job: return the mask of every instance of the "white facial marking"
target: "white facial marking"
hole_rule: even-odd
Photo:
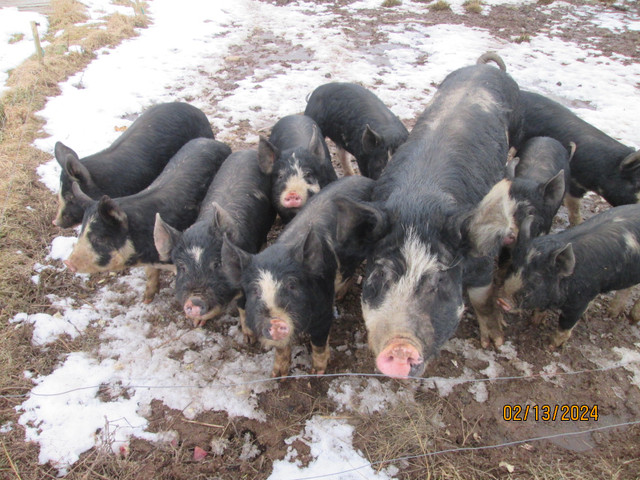
[[[258,285],[260,293],[260,296],[267,307],[270,311],[278,309],[276,301],[276,296],[278,291],[281,287],[281,283],[273,277],[271,272],[264,270],[260,270],[258,278]]]
[[[304,174],[297,160],[294,166],[295,174],[288,178],[283,191],[280,197],[280,202],[283,203],[285,198],[289,193],[294,192],[298,194],[301,198],[302,205],[304,205],[308,199],[308,192],[316,193],[320,191],[320,185],[316,182],[309,184],[304,178]]]
[[[472,220],[470,228],[471,235],[474,246],[478,249],[481,254],[486,254],[493,248],[497,238],[501,239],[507,236],[511,232],[517,232],[514,216],[517,205],[516,201],[510,196],[511,180],[504,179],[499,182],[487,193],[478,206]]]
[[[192,256],[196,264],[200,264],[201,262],[201,257],[203,252],[203,248],[198,246],[194,246],[189,249],[187,253]]]

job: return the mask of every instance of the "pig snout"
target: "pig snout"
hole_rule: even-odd
[[[516,238],[516,233],[511,230],[504,236],[503,241],[503,246],[511,245],[516,242],[517,236]]]
[[[422,374],[424,369],[424,360],[416,348],[408,342],[401,340],[396,340],[387,346],[377,357],[376,364],[377,368],[384,374],[391,377],[404,377]]]
[[[302,206],[302,197],[296,192],[288,192],[283,198],[282,203],[285,208],[298,208]]]
[[[196,319],[204,314],[207,310],[207,306],[205,302],[202,298],[198,297],[191,297],[187,299],[184,305],[184,311],[187,317],[194,319]]]
[[[289,325],[284,321],[278,318],[274,318],[270,320],[270,327],[264,332],[266,337],[276,341],[286,340],[290,334],[291,330]]]
[[[76,267],[69,259],[67,259],[63,261],[63,262],[70,271],[74,273],[77,272],[77,268]]]

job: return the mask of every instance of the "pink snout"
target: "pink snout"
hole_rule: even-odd
[[[69,259],[67,259],[63,261],[63,262],[70,271],[74,273],[78,270],[77,269],[72,263]]]
[[[284,197],[282,201],[284,208],[298,208],[302,206],[302,197],[298,193],[294,192],[288,192]]]
[[[510,231],[509,232],[503,239],[503,245],[505,246],[513,244],[516,240],[517,237],[515,233],[516,232]]]
[[[424,364],[424,360],[416,348],[407,342],[402,340],[396,340],[389,344],[378,356],[376,362],[377,368],[384,374],[391,377],[406,377],[410,375],[412,367],[418,367]]]
[[[282,320],[277,318],[270,319],[271,328],[270,326],[269,333],[272,339],[278,341],[287,339],[290,334],[290,328],[288,324]]]
[[[205,313],[207,308],[204,302],[201,298],[197,297],[191,297],[187,299],[184,305],[184,311],[187,317],[191,318],[196,319]]]

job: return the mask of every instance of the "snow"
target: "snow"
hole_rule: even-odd
[[[41,113],[47,137],[36,140],[35,146],[52,155],[56,140],[70,145],[81,157],[108,147],[143,110],[156,103],[185,99],[206,112],[220,140],[256,141],[239,137],[233,126],[244,120],[254,129],[268,128],[281,116],[304,110],[306,96],[318,85],[331,81],[356,81],[372,89],[402,120],[412,121],[429,101],[437,85],[452,70],[473,63],[484,51],[497,50],[520,87],[548,95],[573,109],[579,116],[628,145],[638,147],[636,114],[640,109],[637,87],[640,65],[620,56],[604,57],[595,49],[565,42],[549,33],[532,36],[531,42],[518,44],[494,37],[488,31],[457,25],[424,25],[422,17],[428,6],[405,0],[399,8],[409,17],[400,24],[380,23],[378,33],[384,40],[355,45],[342,33],[370,9],[378,9],[383,0],[363,0],[341,7],[350,11],[350,22],[334,15],[325,3],[292,2],[283,7],[256,0],[239,0],[231,2],[152,0],[147,8],[153,24],[116,48],[101,50],[94,61],[84,70],[61,84],[61,95],[50,99]],[[212,333],[168,321],[164,313],[175,310],[170,289],[163,289],[151,305],[140,304],[145,280],[141,269],[133,269],[110,286],[101,288],[85,303],[51,296],[50,301],[59,313],[17,314],[11,322],[33,324],[33,343],[44,347],[64,335],[72,339],[91,334],[100,337],[95,352],[70,352],[49,376],[24,372],[35,383],[30,395],[18,409],[27,440],[39,444],[39,462],[51,462],[63,476],[84,451],[94,447],[126,450],[131,436],[158,441],[175,441],[176,432],[148,433],[146,419],[154,399],[192,419],[202,412],[217,410],[259,421],[268,421],[258,404],[259,394],[279,386],[268,379],[272,353],[247,354],[233,347],[243,338],[234,318],[222,317],[225,334]],[[274,462],[271,478],[298,478],[348,471],[338,478],[395,478],[395,468],[376,471],[353,445],[354,428],[346,419],[315,416],[307,421],[303,432],[287,440],[290,449],[284,459]],[[469,340],[451,339],[444,348],[460,362],[458,377],[428,379],[423,388],[436,389],[441,397],[465,387],[479,403],[488,400],[487,383],[503,375],[505,363],[526,377],[539,368],[518,359],[516,349],[508,342],[497,351],[479,350]],[[338,410],[363,414],[383,411],[395,402],[413,402],[413,392],[373,378],[333,379],[327,393]],[[47,27],[46,18],[3,8],[0,12],[0,63],[3,69],[13,68],[34,50],[28,21],[37,20],[43,35]],[[548,7],[575,18],[598,11],[597,25],[615,32],[640,29],[640,19],[624,12],[604,11],[602,5],[579,7],[556,1]],[[53,239],[47,265],[36,266],[36,274],[50,268],[61,272],[76,239],[62,236]],[[100,22],[103,15],[116,11],[130,15],[131,8],[111,4],[108,0],[89,0],[89,23]],[[59,190],[59,167],[54,158],[37,168],[43,183],[55,193]],[[234,65],[239,65],[257,47],[263,58],[252,72],[235,79]],[[293,373],[306,373],[310,362],[304,347],[295,347]],[[304,466],[292,444],[297,439],[309,446],[311,460]],[[638,361],[638,351],[618,349],[612,361]],[[526,3],[522,0],[492,0],[483,2],[484,15],[495,5]],[[222,439],[211,444],[212,453],[221,455],[228,444]],[[538,373],[568,370],[556,361]],[[24,39],[6,48],[10,35],[24,32]],[[640,384],[638,366],[627,367],[635,383]],[[255,444],[246,440],[246,459],[255,454]],[[462,12],[462,0],[449,1],[455,13]],[[366,339],[361,337],[350,349],[366,349]],[[212,78],[236,84],[231,91]],[[282,66],[283,52],[296,58]],[[0,89],[4,87],[4,69],[0,74]],[[560,377],[549,380],[561,384]]]

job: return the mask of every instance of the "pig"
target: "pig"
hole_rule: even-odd
[[[560,309],[559,327],[552,337],[549,348],[553,350],[562,346],[569,338],[574,327],[587,308],[591,300],[600,293],[629,288],[640,283],[640,205],[625,205],[612,208],[591,218],[579,225],[558,233],[532,238],[529,230],[533,217],[528,217],[523,223],[513,255],[513,262],[497,303],[507,312],[515,308],[545,310]],[[622,312],[628,293],[628,289],[612,303],[612,312],[615,317]],[[640,321],[640,303],[636,302],[631,312],[632,321]]]
[[[571,181],[568,195],[565,199],[571,225],[575,225],[581,222],[580,201],[583,195],[589,190],[597,193],[613,206],[638,202],[640,187],[640,152],[622,144],[580,118],[564,106],[537,93],[523,91],[521,95],[525,119],[523,140],[538,136],[550,136],[565,145],[574,141],[577,147],[571,163]]]
[[[361,300],[363,316],[368,333],[368,343],[376,359],[376,366],[383,374],[394,377],[421,376],[429,360],[436,355],[441,345],[454,334],[464,309],[463,288],[467,291],[478,320],[482,345],[488,347],[491,340],[498,346],[503,342],[501,315],[495,304],[492,278],[494,258],[502,246],[514,242],[517,234],[514,216],[518,204],[510,195],[510,182],[505,178],[505,162],[511,142],[519,141],[522,125],[518,85],[505,71],[481,63],[459,69],[447,76],[420,117],[406,142],[400,146],[376,183],[372,195],[372,203],[393,220],[390,232],[377,242],[367,260]]]
[[[258,149],[260,162],[263,169],[272,172],[272,203],[283,221],[287,224],[306,203],[310,197],[328,184],[336,180],[337,176],[333,168],[329,151],[316,123],[310,117],[302,115],[290,115],[282,118],[274,126],[268,140],[261,136]]]
[[[550,231],[553,219],[559,208],[570,181],[570,160],[575,151],[575,145],[572,141],[566,148],[558,141],[549,137],[534,137],[525,142],[517,156],[508,162],[508,176],[512,179],[511,194],[518,202],[518,210],[516,214],[516,223],[520,224],[528,215],[533,215],[534,219],[531,228],[533,237]]]
[[[386,230],[389,223],[387,216],[367,204],[374,181],[358,176],[341,178],[316,194],[304,209],[289,223],[275,243],[256,255],[252,255],[234,245],[229,238],[225,238],[222,248],[222,266],[229,278],[242,285],[247,326],[265,347],[276,347],[272,377],[288,376],[291,360],[291,344],[296,333],[309,333],[311,342],[313,373],[324,374],[330,355],[329,334],[333,319],[334,295],[350,284],[349,280],[374,243]]]
[[[353,175],[353,170],[345,152],[351,153],[355,157],[361,174],[375,180],[379,178],[389,159],[397,149],[408,138],[408,131],[402,123],[384,104],[377,96],[365,88],[357,84],[336,82],[322,85],[315,89],[308,100],[305,113],[316,121],[324,136],[328,137],[336,144],[344,175]]]
[[[112,198],[104,194],[97,202],[84,193],[75,181],[72,186],[74,194],[84,210],[82,226],[78,241],[69,258],[64,262],[71,272],[88,273],[121,270],[131,266],[146,265],[148,278],[143,301],[149,303],[158,291],[159,267],[167,267],[167,262],[160,259],[154,244],[153,230],[156,212],[160,214],[164,220],[178,230],[184,230],[194,222],[199,212],[200,205],[214,176],[225,158],[231,153],[230,148],[223,143],[208,138],[198,138],[188,142],[177,152],[160,175],[143,191],[126,197]]]
[[[71,186],[73,182],[77,182],[83,192],[94,200],[99,200],[104,194],[113,197],[121,197],[131,195],[144,189],[159,175],[178,150],[189,141],[196,138],[206,138],[213,139],[214,135],[206,115],[200,109],[185,103],[174,102],[155,105],[149,108],[121,135],[106,149],[81,159],[73,150],[60,142],[55,143],[55,157],[61,167],[59,201],[59,209],[53,224],[64,229],[81,223],[83,216],[83,210],[78,200],[74,197]]]
[[[195,327],[203,326],[207,320],[220,315],[233,299],[240,294],[239,286],[229,280],[221,267],[221,251],[224,234],[240,248],[252,254],[256,253],[264,243],[275,216],[270,197],[271,189],[271,175],[260,168],[256,150],[247,150],[233,153],[225,160],[212,182],[202,205],[196,222],[182,233],[165,222],[157,213],[154,231],[154,241],[161,261],[171,261],[176,267],[175,294],[185,313]]]

